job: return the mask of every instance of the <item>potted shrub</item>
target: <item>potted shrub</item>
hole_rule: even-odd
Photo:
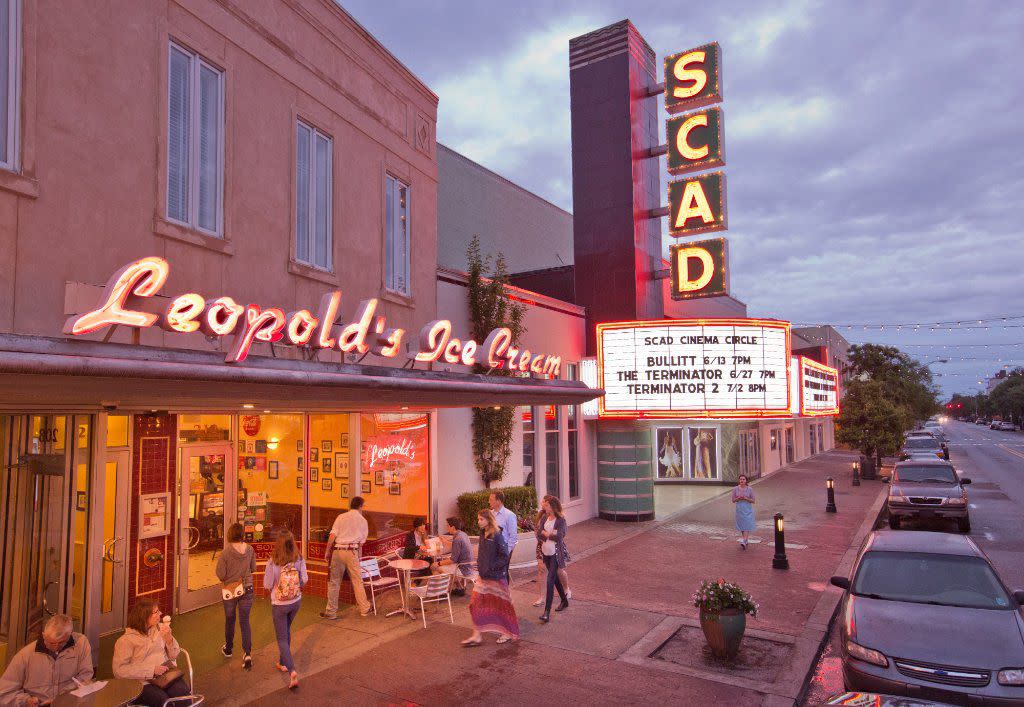
[[[745,628],[747,614],[756,616],[758,607],[749,594],[739,587],[720,578],[716,580],[704,580],[692,597],[694,606],[700,610],[700,623],[706,639],[714,655],[718,657],[731,660],[737,655]]]

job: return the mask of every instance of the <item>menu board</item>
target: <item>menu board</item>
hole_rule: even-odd
[[[606,391],[600,406],[600,417],[780,417],[789,415],[790,393],[789,365],[790,355],[790,323],[774,320],[738,319],[700,319],[657,322],[629,322],[597,325],[599,384]]]
[[[801,414],[809,416],[820,416],[837,415],[839,411],[838,398],[839,374],[837,369],[827,366],[805,357],[800,357]]]

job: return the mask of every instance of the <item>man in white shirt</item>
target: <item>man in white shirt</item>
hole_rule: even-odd
[[[508,551],[508,561],[506,565],[506,579],[510,581],[509,566],[514,548],[518,540],[518,529],[517,516],[504,506],[504,495],[502,491],[496,490],[489,495],[489,505],[495,516]]]
[[[351,500],[349,511],[338,515],[333,525],[327,544],[327,561],[329,568],[329,578],[326,609],[318,616],[331,620],[337,619],[340,586],[346,570],[350,579],[361,616],[367,616],[371,611],[371,606],[366,597],[359,566],[362,548],[368,536],[368,525],[360,510],[364,503],[364,498],[357,496]]]

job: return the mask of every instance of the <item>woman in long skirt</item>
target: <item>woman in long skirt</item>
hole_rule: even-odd
[[[737,530],[741,533],[740,546],[745,550],[747,546],[749,532],[756,530],[756,521],[753,508],[755,501],[754,493],[748,482],[746,475],[740,474],[737,486],[732,489],[732,501],[735,505],[735,521]]]
[[[474,630],[469,638],[461,642],[466,648],[482,644],[482,633],[491,632],[499,634],[498,643],[504,643],[519,639],[519,624],[511,598],[506,573],[508,551],[495,517],[489,508],[478,513],[478,523],[481,530],[478,548],[478,557],[477,561],[479,577],[474,586],[469,608]]]

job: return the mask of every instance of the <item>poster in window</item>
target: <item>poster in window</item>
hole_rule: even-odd
[[[139,538],[143,539],[164,536],[170,533],[170,522],[169,511],[170,492],[140,495],[139,514]]]
[[[333,479],[326,475],[321,479],[322,487],[322,491],[333,491]]]
[[[401,484],[398,482],[392,482],[388,484],[388,491],[389,495],[397,496],[401,495]]]
[[[688,445],[690,462],[691,478],[697,480],[719,480],[718,457],[718,429],[711,427],[690,427],[688,431]]]
[[[372,492],[372,487],[369,481],[365,480],[361,482],[361,493],[364,495],[370,495]]]
[[[268,479],[279,479],[279,461],[269,461],[268,472]]]
[[[683,480],[685,476],[685,458],[682,446],[683,437],[683,428],[677,427],[669,427],[656,429],[657,459],[658,464],[657,475],[658,480]]]
[[[319,479],[319,471],[318,467],[314,467],[310,466],[310,482],[317,482]]]
[[[378,486],[384,486],[385,484],[384,475],[384,471],[375,471],[374,474],[374,484]]]
[[[347,451],[335,453],[334,474],[335,478],[346,480],[349,478],[349,455]]]
[[[333,462],[330,456],[325,456],[321,461],[322,470],[323,476],[332,476],[332,466]]]
[[[321,448],[320,448],[323,452],[328,453],[333,451],[333,445],[331,440],[322,440],[321,444]]]
[[[309,451],[309,458],[311,463],[319,461],[319,451],[317,447],[312,447]]]
[[[340,437],[340,441],[342,449],[348,449],[349,445],[349,433],[342,433]]]

